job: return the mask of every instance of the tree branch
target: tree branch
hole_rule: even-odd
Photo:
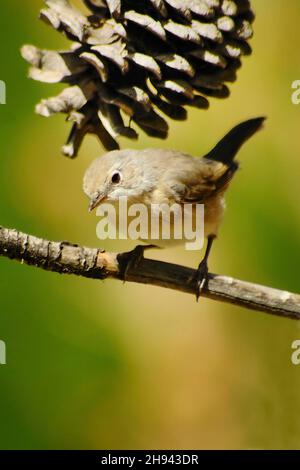
[[[124,276],[124,268],[126,264],[126,254],[109,253],[102,250],[83,247],[64,242],[55,242],[42,239],[14,230],[0,227],[0,255],[26,263],[47,270],[67,274],[71,274],[98,279],[114,278],[122,280]],[[238,280],[229,277],[210,274],[207,286],[202,293],[204,297],[287,318],[300,319],[300,295]],[[195,294],[195,284],[191,281],[196,271],[186,267],[148,259],[143,259],[137,268],[130,271],[126,280],[139,283],[156,285],[188,293]]]

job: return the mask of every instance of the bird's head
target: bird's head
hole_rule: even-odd
[[[138,199],[145,190],[149,190],[149,185],[142,184],[145,176],[144,169],[137,151],[133,150],[124,150],[122,151],[113,151],[108,153],[92,162],[84,175],[83,190],[90,200],[89,210],[91,211],[104,202],[116,202],[122,197],[126,197],[130,200]]]

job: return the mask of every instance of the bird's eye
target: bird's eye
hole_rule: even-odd
[[[115,172],[115,174],[114,172],[111,178],[112,183],[114,184],[118,184],[120,182],[121,178],[121,176],[119,172]]]

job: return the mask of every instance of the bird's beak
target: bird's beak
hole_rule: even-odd
[[[91,200],[89,206],[89,212],[93,211],[93,210],[101,204],[106,198],[107,197],[106,194],[102,193],[97,193]]]

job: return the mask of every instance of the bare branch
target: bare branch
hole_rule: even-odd
[[[109,253],[99,249],[88,248],[71,244],[67,242],[55,242],[42,239],[14,230],[0,227],[0,255],[26,263],[43,269],[60,273],[77,275],[97,279],[115,278],[122,280],[126,261],[126,254]],[[209,282],[203,293],[204,297],[283,317],[295,319],[300,319],[300,295],[238,280],[225,276],[210,274]],[[195,294],[195,284],[191,281],[196,271],[186,267],[148,259],[143,259],[137,268],[133,269],[128,276],[128,281],[159,286],[181,291],[186,293]]]

